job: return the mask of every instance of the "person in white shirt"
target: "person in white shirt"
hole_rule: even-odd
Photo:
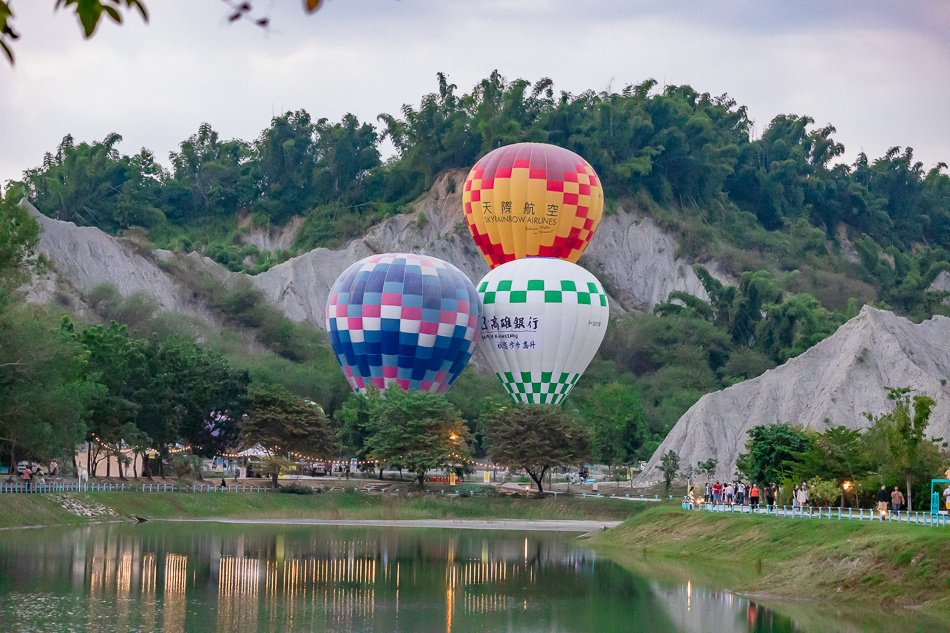
[[[798,503],[799,507],[803,509],[808,502],[808,491],[807,487],[803,485],[798,492]]]

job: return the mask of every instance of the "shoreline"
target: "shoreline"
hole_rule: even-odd
[[[199,523],[208,522],[229,524],[317,526],[362,527],[379,527],[421,529],[431,528],[440,529],[530,531],[580,532],[585,534],[605,527],[612,528],[622,525],[620,521],[572,520],[546,519],[416,519],[396,520],[374,519],[238,519],[217,517],[197,519],[156,519],[155,522],[190,522]]]
[[[590,540],[590,547],[633,571],[648,569],[653,573],[678,582],[689,580],[767,603],[772,602],[809,602],[827,608],[874,605],[895,612],[909,610],[940,618],[943,623],[950,624],[948,616],[950,576],[950,537],[947,528],[883,523],[793,521],[762,516],[703,513],[668,506],[644,511],[615,529],[598,534]]]
[[[503,529],[498,522],[507,521],[518,530],[531,522],[540,530],[560,529],[564,526],[573,525],[568,531],[589,532],[607,525],[614,525],[644,510],[645,504],[633,504],[621,499],[566,499],[511,497],[460,497],[434,494],[370,495],[365,493],[341,492],[306,495],[289,494],[148,492],[83,492],[32,493],[28,495],[5,494],[0,497],[0,530],[79,526],[113,521],[204,520],[238,522],[304,522],[332,524],[339,521],[376,522],[384,526],[397,526],[406,521],[443,521],[445,527],[462,528],[476,524],[495,529]],[[425,527],[422,523],[405,523],[405,526]]]

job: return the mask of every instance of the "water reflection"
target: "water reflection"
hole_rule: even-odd
[[[714,631],[733,632],[805,630],[792,621],[731,594],[698,589],[691,584],[670,587],[648,581],[570,542],[570,535],[430,530],[400,530],[199,524],[149,524],[141,526],[116,525],[67,530],[40,530],[0,534],[0,631],[163,631],[169,633],[212,631],[446,631]]]

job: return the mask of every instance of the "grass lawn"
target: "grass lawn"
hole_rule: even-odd
[[[737,569],[743,572],[718,574],[729,578],[726,587],[735,591],[781,598],[808,599],[892,607],[924,606],[928,612],[946,614],[950,605],[950,529],[901,524],[809,519],[789,519],[688,511],[668,506],[646,509],[617,528],[594,537],[590,545],[635,568],[638,559],[669,562],[669,572],[681,563],[683,568],[705,570],[714,585],[714,577],[724,569]]]

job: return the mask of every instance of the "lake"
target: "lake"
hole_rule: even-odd
[[[585,547],[569,533],[517,532],[460,530],[151,522],[143,524],[113,524],[76,528],[50,528],[0,532],[0,631],[22,632],[121,631],[161,631],[166,633],[323,631],[330,632],[461,632],[474,631],[546,632],[703,632],[865,631],[876,622],[884,630],[924,630],[905,619],[897,626],[868,616],[869,624],[858,624],[839,613],[810,613],[807,604],[777,611],[730,593],[700,588],[691,581],[659,581],[619,565]]]

